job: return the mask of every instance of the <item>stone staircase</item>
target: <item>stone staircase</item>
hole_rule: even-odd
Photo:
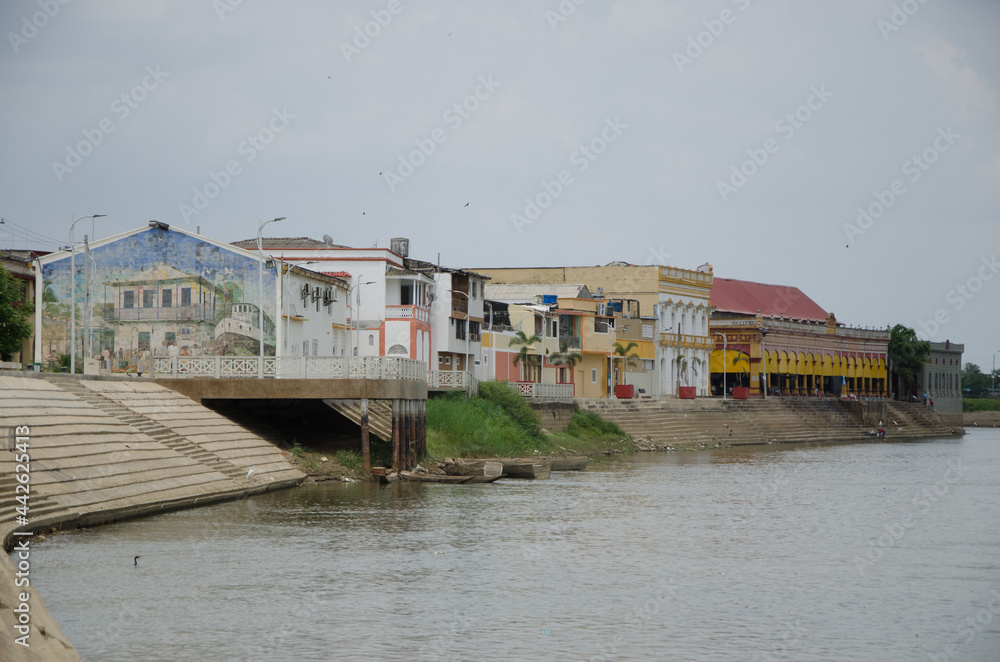
[[[0,376],[0,430],[23,426],[29,427],[30,485],[28,528],[35,530],[56,526],[90,525],[207,502],[233,498],[296,484],[306,478],[273,446],[184,397],[148,381],[118,382],[79,380],[68,375],[51,383],[41,378]],[[18,529],[16,506],[15,454],[4,446],[0,451],[0,540],[9,541],[12,532]],[[121,402],[131,396],[141,411]],[[249,466],[257,465],[252,478],[245,477]],[[173,424],[160,416],[175,418]]]
[[[871,439],[871,428],[859,425],[839,401],[804,398],[772,398],[748,400],[697,399],[693,400],[578,400],[579,406],[617,424],[628,433],[660,447],[667,446],[698,447],[702,446],[795,443],[806,441],[843,441]]]
[[[885,428],[889,435],[911,438],[916,438],[932,436],[954,436],[957,429],[946,424],[939,413],[930,411],[923,403],[911,403],[891,401],[888,405],[888,420]]]
[[[370,399],[368,403],[368,411],[369,431],[384,441],[392,442],[392,408],[391,401]],[[323,402],[356,424],[361,426],[361,400],[342,400],[324,399]]]
[[[56,383],[64,391],[71,393],[100,410],[118,419],[124,423],[140,431],[171,449],[226,475],[231,478],[238,478],[245,475],[246,471],[185,438],[173,430],[141,414],[137,413],[117,402],[84,386],[80,381],[71,379],[67,380],[52,378],[49,382]]]

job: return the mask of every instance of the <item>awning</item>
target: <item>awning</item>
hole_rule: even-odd
[[[715,350],[711,353],[710,360],[710,373],[721,373],[725,372],[730,374],[739,373],[749,373],[750,369],[749,364],[749,357],[746,353],[736,350],[730,350],[726,349],[724,357],[723,350]]]

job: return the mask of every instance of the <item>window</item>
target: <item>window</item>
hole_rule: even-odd
[[[143,307],[146,308],[155,307],[155,290],[144,290],[143,293]]]
[[[374,336],[373,334],[369,334],[368,339],[368,344],[369,346],[373,346],[374,344]]]
[[[591,377],[592,379],[592,383],[596,383],[597,381],[597,370],[595,367],[592,371]]]
[[[135,292],[130,290],[123,293],[123,307],[127,309],[131,309],[135,307],[134,305],[135,301]]]
[[[138,349],[141,351],[150,349],[150,344],[151,336],[150,332],[138,331]]]
[[[439,365],[443,364],[444,360],[444,357],[439,355]]]
[[[406,306],[413,305],[413,288],[411,284],[408,283],[400,285],[400,304]]]
[[[450,356],[446,356],[445,359],[445,365],[451,365],[451,358]]]
[[[181,328],[181,333],[182,341],[191,341],[191,330],[190,326]]]
[[[318,340],[314,339],[312,342],[312,355],[314,356],[318,356],[318,349],[319,345]]]
[[[168,308],[172,307],[172,296],[173,292],[170,290],[163,290],[161,294],[161,298],[162,302],[161,304],[163,308]]]
[[[191,306],[191,290],[190,286],[185,288],[181,288],[181,306]]]
[[[172,331],[165,331],[164,338],[167,343],[170,344],[176,343],[176,332]]]

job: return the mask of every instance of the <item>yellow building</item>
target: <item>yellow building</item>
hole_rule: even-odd
[[[886,396],[889,330],[851,328],[843,325],[797,288],[717,278],[712,294],[713,312],[711,323],[712,332],[718,334],[711,365],[713,391],[721,393],[724,377],[729,390],[736,386],[750,387],[750,394],[761,395],[765,387],[771,395],[824,395]]]

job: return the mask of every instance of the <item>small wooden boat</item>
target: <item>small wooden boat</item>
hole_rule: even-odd
[[[512,478],[533,479],[546,479],[550,477],[551,469],[551,463],[547,461],[543,461],[532,458],[512,458],[503,460],[503,474],[508,477]]]
[[[577,471],[586,469],[588,462],[588,456],[568,456],[558,457],[555,456],[551,457],[537,458],[551,463],[551,471],[555,472],[564,471]]]
[[[464,476],[433,474],[418,473],[407,471],[401,471],[399,474],[401,480],[413,482],[441,483],[458,484],[489,483],[496,481],[501,477],[500,475],[492,476]]]
[[[380,484],[388,484],[398,480],[398,475],[390,472],[384,467],[371,467],[371,474],[374,481]]]
[[[500,460],[480,459],[445,459],[444,464],[444,469],[447,474],[458,476],[500,476],[503,472],[503,464]]]

